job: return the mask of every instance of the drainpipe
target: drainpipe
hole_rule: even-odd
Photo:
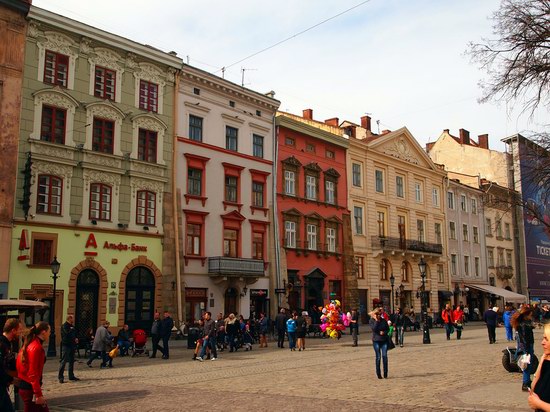
[[[173,140],[172,161],[172,198],[175,245],[175,265],[176,285],[177,289],[176,293],[177,301],[177,318],[180,326],[183,322],[182,284],[181,280],[180,267],[180,248],[179,239],[178,208],[178,195],[176,181],[177,171],[176,173],[177,157],[178,133],[177,134],[178,122],[178,107],[179,85],[181,72],[181,68],[176,75],[175,80],[173,115],[174,122],[173,127],[173,132],[174,136]]]
[[[279,228],[277,202],[277,194],[276,189],[278,177],[277,176],[278,152],[278,128],[275,124],[276,112],[273,115],[273,171],[272,175],[273,177],[272,181],[273,213],[274,246],[275,258],[275,269],[276,287],[281,289],[282,285],[280,267],[280,257]],[[278,313],[278,308],[282,307],[282,294],[278,293],[277,298],[278,304],[277,311]]]

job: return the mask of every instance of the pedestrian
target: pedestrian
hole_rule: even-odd
[[[126,323],[121,330],[119,330],[117,337],[117,343],[120,349],[120,356],[124,356],[128,355],[128,351],[131,345],[132,339],[129,331],[129,327]]]
[[[450,304],[447,303],[445,307],[442,311],[441,315],[445,328],[447,340],[450,340],[450,336],[452,332],[453,334],[454,324],[453,312],[450,305]]]
[[[219,349],[220,352],[223,352],[225,348],[225,341],[226,337],[225,328],[225,321],[223,317],[223,315],[220,311],[217,316],[217,321],[216,319],[215,324],[217,332],[217,342]]]
[[[20,335],[21,327],[20,321],[15,318],[10,318],[5,322],[3,329],[3,333],[0,337],[0,410],[3,411],[10,412],[15,411],[9,392],[9,388],[10,384],[19,385],[19,379],[15,377],[17,375],[15,362],[16,354],[14,350],[14,344],[17,344]]]
[[[303,314],[308,312],[302,312],[301,314],[296,317],[296,339],[298,350],[299,351],[305,350],[305,336],[307,329],[307,324],[304,316],[305,315]]]
[[[388,373],[388,360],[387,356],[388,344],[388,335],[389,327],[387,321],[381,317],[381,311],[379,307],[371,312],[371,318],[369,323],[372,331],[373,348],[376,356],[375,360],[376,372],[378,379],[382,379],[380,364],[381,357],[382,358],[383,368],[383,377],[387,379]]]
[[[100,356],[102,360],[100,367],[101,368],[108,366],[112,369],[112,358],[107,354],[111,348],[111,335],[108,330],[110,323],[107,321],[97,328],[94,338],[91,352],[90,357],[87,362],[88,367],[92,367],[93,360]]]
[[[463,308],[464,316],[465,314],[464,322],[467,323],[470,319],[470,311],[468,306],[466,304]]]
[[[296,343],[296,335],[297,325],[296,321],[297,317],[297,313],[293,312],[291,317],[286,321],[286,328],[288,336],[289,342],[289,346],[291,351],[295,351]]]
[[[358,313],[356,309],[351,310],[351,316],[349,328],[350,328],[350,332],[352,336],[353,344],[352,346],[357,347],[358,345],[358,338],[359,318]]]
[[[192,360],[197,360],[198,357],[202,349],[203,344],[204,330],[204,321],[203,319],[199,319],[197,323],[194,325],[198,328],[197,335],[196,334],[197,338],[195,345],[194,354]]]
[[[259,326],[260,348],[267,347],[268,345],[267,343],[268,325],[269,324],[268,319],[263,312],[261,314],[260,312]]]
[[[238,349],[236,345],[236,338],[239,332],[239,323],[234,314],[231,312],[226,320],[225,328],[227,335],[229,343],[230,352],[237,351]]]
[[[534,339],[533,330],[535,326],[533,322],[533,310],[529,307],[526,306],[512,316],[511,321],[512,327],[517,331],[518,337],[518,348],[517,352],[521,352],[532,357],[534,353]],[[523,370],[522,389],[524,391],[528,391],[531,386],[531,365],[527,363],[525,370]]]
[[[24,412],[34,412],[38,411],[45,412],[49,412],[46,399],[43,395],[42,390],[42,379],[43,369],[46,359],[43,343],[48,341],[51,331],[50,326],[47,322],[41,321],[32,327],[25,336],[23,346],[18,354],[17,361],[16,360],[18,378],[20,379],[19,386],[19,395],[23,401],[24,407]]]
[[[279,313],[276,315],[275,322],[275,326],[277,331],[278,339],[278,347],[280,348],[284,348],[284,341],[286,329],[286,323],[287,319],[286,312],[285,308],[281,308]]]
[[[158,350],[163,354],[162,359],[169,360],[169,340],[171,336],[172,330],[174,326],[174,322],[170,315],[169,311],[164,311],[164,317],[162,321],[161,320],[160,335],[164,346],[158,346]]]
[[[512,305],[506,305],[505,307],[505,311],[503,315],[503,320],[505,328],[507,341],[509,342],[514,340],[513,335],[513,329],[511,323],[511,319],[513,315],[515,312]]]
[[[487,327],[489,339],[489,343],[492,344],[496,343],[496,329],[498,317],[498,307],[494,306],[492,309],[488,309],[484,312],[483,319],[485,322]]]
[[[462,333],[464,325],[464,321],[465,317],[463,310],[462,310],[460,305],[457,305],[452,314],[453,316],[454,324],[456,331],[457,336],[457,340],[460,340],[461,338]]]
[[[78,344],[78,339],[76,336],[76,330],[74,326],[74,317],[71,315],[67,315],[66,322],[62,325],[61,332],[61,358],[58,376],[59,383],[64,383],[64,372],[66,364],[68,363],[68,370],[69,380],[73,381],[77,381],[81,380],[74,375],[75,352]]]
[[[540,328],[541,326],[541,317],[542,313],[539,303],[534,303],[532,307],[533,314],[532,315],[533,322]]]
[[[217,353],[216,330],[215,321],[211,319],[211,312],[205,312],[204,317],[204,334],[202,350],[199,357],[196,359],[202,362],[205,358],[207,348],[210,348],[211,354],[212,355],[211,360],[214,361],[217,359]]]
[[[543,354],[541,358],[531,386],[533,388],[530,392],[528,399],[528,401],[530,408],[539,411],[550,411],[550,324],[546,323],[544,326],[544,333],[542,341]]]
[[[404,339],[405,324],[406,320],[404,315],[402,312],[401,308],[397,308],[396,311],[394,318],[394,322],[396,334],[395,344],[401,346],[399,347],[403,347]]]
[[[160,313],[155,311],[154,318],[151,328],[152,346],[152,353],[149,358],[156,358],[156,354],[159,349],[160,334],[161,326]]]

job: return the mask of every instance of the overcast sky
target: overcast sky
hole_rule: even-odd
[[[481,93],[478,84],[484,75],[465,55],[468,43],[492,35],[491,15],[499,6],[499,0],[400,0],[372,0],[289,41],[238,64],[232,65],[240,60],[359,4],[363,0],[282,0],[272,1],[250,0],[103,0],[85,1],[63,0],[32,0],[35,5],[139,42],[149,44],[165,51],[176,51],[180,57],[192,65],[221,76],[221,67],[227,67],[225,78],[241,84],[241,68],[245,68],[245,86],[262,93],[274,90],[283,110],[299,114],[306,108],[313,109],[315,120],[322,120],[333,117],[358,123],[361,116],[368,113],[373,119],[373,131],[388,129],[393,130],[406,126],[422,145],[437,138],[443,129],[449,128],[456,136],[460,127],[469,130],[472,138],[488,132],[491,148],[503,150],[501,138],[520,132],[543,130],[543,124],[550,124],[548,111],[540,111],[532,118],[518,110],[511,111],[512,104],[478,104]]]

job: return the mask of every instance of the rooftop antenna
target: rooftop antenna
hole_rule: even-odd
[[[242,75],[242,79],[241,86],[244,87],[245,85],[244,79],[245,75],[245,71],[253,71],[258,69],[241,68]],[[251,83],[246,83],[249,84]]]
[[[222,78],[226,78],[224,77],[226,68],[224,67],[223,66],[221,70],[222,72]]]
[[[189,66],[190,62],[190,56],[188,55],[186,57],[187,63]]]
[[[380,134],[380,120],[376,120],[378,130],[378,134]]]

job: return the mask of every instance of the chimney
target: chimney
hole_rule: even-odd
[[[306,109],[304,110],[303,111],[303,118],[310,120],[313,120],[313,110],[311,109]]]
[[[489,139],[488,134],[483,134],[478,136],[478,144],[480,148],[489,149]]]
[[[450,134],[450,129],[444,129],[443,132],[449,134]]]
[[[366,115],[366,116],[361,117],[361,127],[365,129],[370,132],[371,132],[371,117]]]
[[[459,136],[460,142],[461,144],[470,145],[470,140],[469,131],[468,131],[464,129],[459,129]]]
[[[339,125],[339,119],[336,117],[334,118],[327,119],[323,122],[328,125],[338,127]]]

